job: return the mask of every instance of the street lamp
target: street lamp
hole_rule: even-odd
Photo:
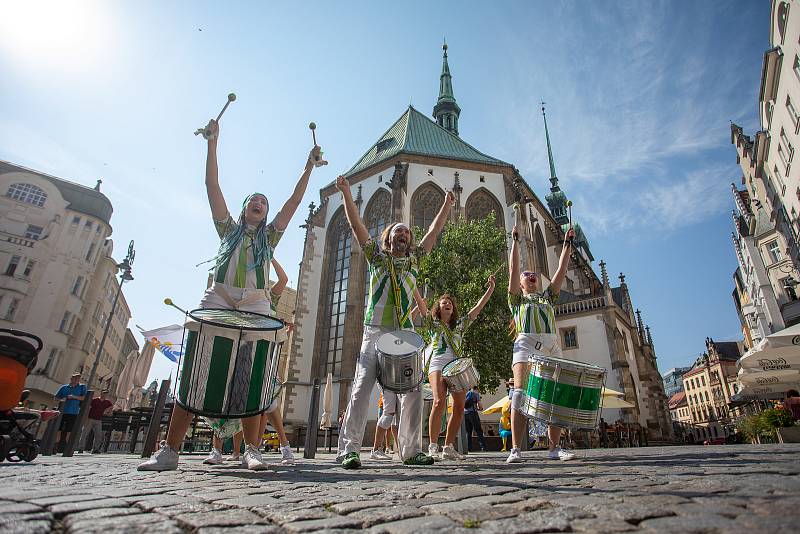
[[[117,266],[120,270],[120,283],[112,304],[112,307],[105,325],[103,332],[91,370],[86,384],[88,389],[94,379],[104,346],[124,283],[134,279],[131,273],[132,265],[135,257],[134,242],[131,239],[126,256]],[[91,402],[92,391],[89,390],[81,404],[81,407],[72,432],[70,432],[69,438],[63,453],[64,456],[72,456],[77,440],[81,437],[88,412],[88,408]]]

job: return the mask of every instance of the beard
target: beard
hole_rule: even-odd
[[[408,242],[396,238],[391,241],[391,251],[393,252],[405,254],[408,249]]]

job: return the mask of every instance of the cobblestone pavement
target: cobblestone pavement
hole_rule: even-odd
[[[349,472],[334,464],[329,454],[318,455],[315,460],[299,460],[297,466],[258,472],[243,470],[238,465],[202,466],[202,456],[183,456],[179,472],[139,473],[134,470],[139,458],[117,455],[77,455],[73,458],[41,457],[31,464],[0,464],[0,532],[163,532],[212,534],[225,529],[230,532],[349,532],[363,529],[391,533],[420,532],[689,532],[792,532],[800,525],[800,445],[741,446],[665,447],[579,451],[581,459],[569,462],[548,461],[542,451],[527,453],[525,464],[507,465],[500,453],[477,454],[464,461],[437,462],[433,467],[403,467],[397,462],[370,462],[363,453],[365,468]]]

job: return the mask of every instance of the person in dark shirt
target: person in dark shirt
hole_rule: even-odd
[[[107,391],[102,391],[99,398],[94,398],[91,403],[87,421],[87,425],[84,430],[84,449],[93,451],[92,453],[100,453],[103,440],[102,425],[102,418],[112,410],[113,404],[107,397]],[[90,450],[88,439],[90,434],[93,434],[92,445]]]

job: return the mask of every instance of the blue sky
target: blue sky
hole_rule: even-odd
[[[546,100],[558,175],[597,259],[605,259],[612,276],[625,272],[634,301],[652,330],[661,370],[689,363],[704,349],[705,336],[728,341],[741,336],[730,292],[736,263],[730,239],[731,182],[741,178],[728,126],[732,119],[751,133],[757,128],[757,93],[763,51],[768,48],[769,2],[669,2],[308,2],[304,3],[228,2],[4,2],[0,13],[0,158],[90,186],[99,178],[115,209],[112,221],[117,256],[122,256],[130,238],[136,241],[135,281],[125,288],[134,323],[150,329],[182,319],[160,302],[167,296],[185,307],[195,307],[205,286],[206,270],[194,265],[213,256],[217,246],[203,185],[205,145],[191,133],[217,113],[231,90],[239,97],[222,119],[219,157],[221,185],[231,207],[254,189],[268,193],[274,210],[290,193],[311,144],[307,123],[313,120],[329,166],[315,172],[305,200],[276,254],[294,282],[303,247],[301,224],[320,187],[349,167],[410,104],[429,113],[437,97],[442,37],[447,37],[455,95],[461,107],[460,136],[487,154],[514,163],[542,198],[548,192],[548,170],[539,103]],[[150,376],[167,377],[173,365],[159,357]]]

